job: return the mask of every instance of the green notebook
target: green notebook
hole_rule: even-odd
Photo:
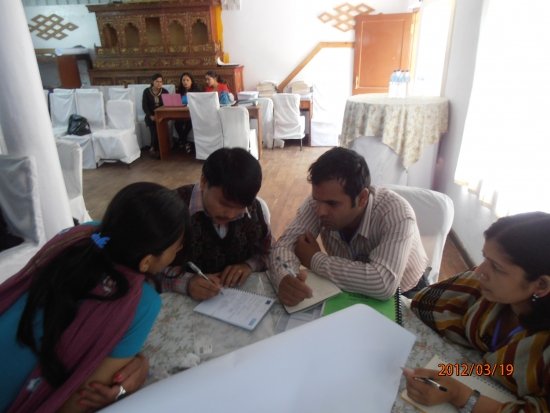
[[[400,291],[398,287],[396,294],[388,300],[382,301],[356,293],[352,293],[343,291],[342,293],[326,301],[321,315],[325,316],[356,304],[364,304],[369,306],[400,325],[402,325]]]

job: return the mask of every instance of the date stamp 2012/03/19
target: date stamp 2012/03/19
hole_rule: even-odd
[[[478,376],[494,376],[495,374],[499,374],[503,376],[509,376],[513,374],[514,368],[512,364],[495,364],[479,363],[445,364],[441,363],[437,365],[440,369],[438,376],[470,376],[474,374]]]

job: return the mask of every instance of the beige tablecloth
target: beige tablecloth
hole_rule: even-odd
[[[145,386],[167,377],[195,364],[224,354],[274,335],[275,328],[283,310],[282,305],[277,300],[270,311],[252,332],[194,312],[193,309],[198,303],[189,297],[174,293],[165,293],[161,295],[163,303],[162,309],[144,346],[142,352],[150,361],[150,375],[146,382]],[[410,311],[409,300],[402,297],[403,326],[417,337],[406,364],[409,368],[424,367],[435,353],[450,363],[458,363],[481,362],[481,356],[477,351],[453,345],[445,341],[423,323]],[[256,273],[249,277],[242,288],[246,290],[272,297],[276,295],[265,273]],[[396,401],[392,409],[392,413],[419,412],[413,407],[398,396],[405,389],[405,380],[402,376]]]
[[[360,136],[382,136],[382,142],[390,147],[403,158],[404,165],[407,169],[421,158],[425,147],[439,141],[441,135],[447,131],[448,125],[448,99],[441,97],[411,97],[403,99],[395,98],[389,99],[386,94],[361,94],[347,99],[340,141],[341,146],[351,148],[352,142]]]

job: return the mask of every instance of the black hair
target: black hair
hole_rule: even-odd
[[[484,233],[485,239],[494,241],[500,245],[512,263],[522,268],[525,272],[526,281],[534,282],[543,275],[550,275],[550,214],[539,212],[529,212],[501,218],[491,225]],[[522,314],[519,319],[520,323],[524,328],[535,331],[550,330],[550,294],[535,300],[532,304],[533,311],[528,314]]]
[[[221,187],[225,198],[242,206],[251,206],[261,186],[262,178],[262,172],[260,164],[249,152],[242,148],[223,148],[215,151],[206,159],[202,169],[202,173],[207,181],[208,187]]]
[[[217,82],[222,84],[226,84],[226,80],[225,82],[215,71],[211,70],[209,70],[204,74],[210,77],[215,78]]]
[[[86,299],[105,300],[115,300],[125,295],[129,287],[127,279],[114,268],[117,263],[139,272],[139,263],[146,256],[150,254],[158,256],[175,243],[189,226],[189,213],[187,208],[175,192],[155,183],[142,182],[128,185],[116,194],[108,206],[102,221],[94,232],[111,238],[101,250],[90,238],[68,248],[35,274],[32,280],[27,301],[18,327],[17,338],[20,343],[29,347],[37,356],[45,379],[54,387],[60,386],[67,380],[69,373],[55,352],[56,345],[65,329],[73,322],[77,314],[79,301]],[[116,292],[106,297],[95,296],[91,291],[108,276],[116,283]],[[39,346],[34,335],[34,322],[36,314],[41,308],[44,312],[43,321],[43,336]]]
[[[337,147],[326,152],[317,159],[309,168],[308,181],[314,185],[318,185],[331,180],[335,180],[343,186],[345,193],[351,198],[352,208],[356,205],[356,198],[364,188],[369,189],[371,180],[368,167],[364,158],[353,150]]]
[[[156,79],[161,78],[163,80],[164,80],[163,75],[159,73],[155,73],[152,77],[152,83],[150,84],[154,84],[153,83]]]
[[[180,81],[178,91],[179,94],[183,96],[187,94],[189,92],[199,92],[200,90],[197,85],[194,78],[190,72],[184,72],[180,77]],[[183,76],[187,76],[190,78],[192,83],[190,88],[188,91],[183,85],[183,84],[182,80]]]

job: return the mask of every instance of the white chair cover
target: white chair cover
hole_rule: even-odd
[[[78,143],[62,139],[58,139],[56,142],[60,163],[67,192],[72,216],[77,219],[80,223],[88,222],[92,220],[86,209],[83,196],[82,171],[82,149]]]
[[[258,103],[261,104],[260,109],[261,113],[262,125],[262,143],[263,147],[272,147],[273,145],[274,121],[273,100],[269,98],[258,98]],[[258,130],[258,124],[257,119],[250,119],[250,127],[254,129]],[[275,142],[275,146],[282,146],[281,143],[283,141],[277,140],[280,142]]]
[[[266,202],[262,198],[258,197],[255,198],[260,202],[264,214],[264,218],[265,218],[267,224],[270,224],[270,212]]]
[[[91,133],[86,135],[79,136],[77,135],[66,135],[61,138],[71,142],[78,143],[82,150],[82,169],[95,169],[104,162],[102,161],[96,162],[96,157]]]
[[[375,185],[384,184],[407,185],[408,174],[403,164],[402,159],[392,148],[382,143],[381,137],[368,136],[368,137],[363,136],[354,140],[351,149],[355,151],[364,157],[368,165],[371,177],[371,184]]]
[[[301,116],[299,108],[300,102],[300,95],[288,93],[278,93],[273,95],[274,111],[274,139],[302,139],[305,135],[305,117]]]
[[[139,158],[141,154],[137,139],[135,132],[135,126],[134,103],[128,100],[108,100],[107,105],[108,129],[103,130],[92,133],[93,141],[96,157],[96,162],[101,159],[106,160],[119,160],[128,164]]]
[[[75,93],[75,89],[70,89],[58,88],[54,88],[53,91],[54,93],[65,94],[71,94]]]
[[[196,159],[205,160],[212,152],[223,147],[223,138],[220,118],[218,112],[220,108],[218,96],[217,92],[207,92],[205,93],[188,93],[189,108],[193,126],[196,152]]]
[[[47,104],[49,105],[49,90],[43,90],[44,96]]]
[[[221,122],[223,137],[223,143],[224,147],[240,147],[247,150],[258,160],[258,147],[256,130],[250,129],[249,116],[248,110],[244,107],[224,107],[219,109],[219,113]]]
[[[140,148],[151,145],[151,138],[149,129],[145,123],[144,119],[145,115],[142,106],[143,91],[151,85],[147,84],[129,84],[128,89],[134,89],[134,105],[136,112],[137,130],[139,130],[139,133],[136,132],[139,141],[138,141]]]
[[[454,206],[452,201],[447,195],[434,191],[428,189],[394,185],[383,185],[399,194],[409,202],[415,212],[423,246],[428,257],[429,261],[428,266],[432,268],[428,278],[430,283],[434,283],[438,281],[444,247],[447,235],[451,228],[454,216]]]
[[[86,117],[89,123],[91,131],[94,132],[105,129],[105,115],[103,93],[101,92],[88,92],[84,93],[78,93],[76,96],[76,103],[77,113],[82,116]]]
[[[37,174],[36,161],[34,157],[14,157],[0,154],[0,206],[10,232],[25,239],[24,243],[4,251],[0,252],[0,283],[18,272],[32,257],[46,241],[41,208]]]
[[[53,93],[50,97],[50,113],[54,135],[57,138],[63,136],[67,133],[69,116],[77,113],[76,104],[76,99],[75,94],[71,92],[72,93]]]
[[[176,86],[173,84],[164,84],[163,87],[165,89],[171,94],[175,94],[176,92]]]
[[[111,87],[108,89],[109,99],[110,100],[129,100],[133,102],[134,104],[135,100],[135,89],[131,88],[115,87]]]
[[[101,91],[97,88],[93,87],[89,88],[81,88],[75,89],[75,93],[79,94],[82,93],[90,93],[99,92]]]

